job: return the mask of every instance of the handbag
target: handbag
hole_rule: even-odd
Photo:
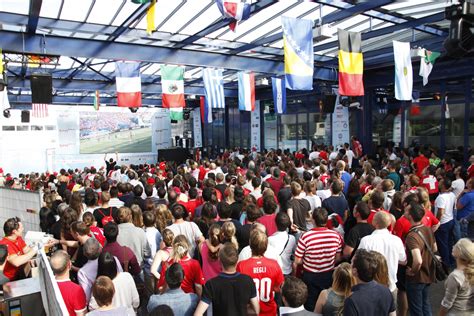
[[[449,273],[447,265],[436,257],[436,256],[429,245],[422,233],[417,229],[416,232],[421,238],[422,239],[430,254],[432,256],[433,262],[435,269],[435,276],[437,281],[443,281],[448,277]]]

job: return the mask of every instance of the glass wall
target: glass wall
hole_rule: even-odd
[[[231,102],[233,103],[227,104],[228,108],[228,119],[229,147],[236,147],[249,148],[250,144],[250,112],[244,111],[239,111],[238,106],[236,102]],[[222,131],[223,136],[225,131]]]
[[[407,112],[407,121],[406,125],[407,131],[408,146],[414,143],[437,147],[439,148],[441,129],[441,106],[438,101],[438,104],[424,106],[420,106],[419,113],[415,113],[409,108]]]
[[[449,117],[446,117],[445,134],[446,148],[447,150],[456,148],[463,145],[464,139],[464,117],[465,105],[464,101],[455,102],[451,103],[448,98]]]

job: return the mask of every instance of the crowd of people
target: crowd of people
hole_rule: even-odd
[[[365,155],[356,137],[339,149],[317,144],[312,149],[295,152],[283,151],[228,150],[214,159],[194,159],[180,165],[170,161],[156,164],[121,166],[113,159],[105,160],[105,166],[38,174],[24,174],[14,178],[0,170],[0,186],[42,191],[44,204],[40,211],[40,226],[43,231],[53,236],[47,245],[50,249],[50,264],[69,315],[277,315],[414,315],[432,315],[432,306],[436,305],[440,315],[474,315],[474,155],[470,159],[468,168],[448,158],[439,159],[433,149],[417,147],[403,150],[390,146],[374,155]],[[38,250],[27,246],[23,238],[24,228],[19,218],[11,218],[4,223],[5,236],[0,242],[0,283],[27,277],[29,263]],[[445,293],[441,302],[430,302],[430,285],[437,281],[445,281]],[[447,278],[440,273],[443,266],[449,269]]]

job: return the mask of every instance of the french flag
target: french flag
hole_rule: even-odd
[[[216,2],[220,11],[224,17],[230,18],[232,20],[229,25],[229,28],[233,31],[235,31],[235,28],[238,21],[246,20],[250,17],[251,11],[251,7],[249,3],[242,2],[241,0],[217,0]]]
[[[239,110],[244,111],[253,111],[255,108],[255,77],[253,73],[238,72],[238,86],[239,106]]]
[[[115,74],[116,76],[117,98],[117,103],[119,107],[140,107],[142,103],[141,94],[140,64],[137,62],[116,62]]]
[[[212,112],[212,108],[209,105],[205,97],[201,95],[200,100],[200,105],[201,117],[202,123],[208,124],[213,122]]]

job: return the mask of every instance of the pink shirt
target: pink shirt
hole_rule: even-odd
[[[203,242],[201,248],[202,264],[202,268],[203,274],[205,281],[207,281],[217,276],[222,270],[222,268],[218,259],[214,260],[212,260],[209,256],[209,249],[206,242]]]

